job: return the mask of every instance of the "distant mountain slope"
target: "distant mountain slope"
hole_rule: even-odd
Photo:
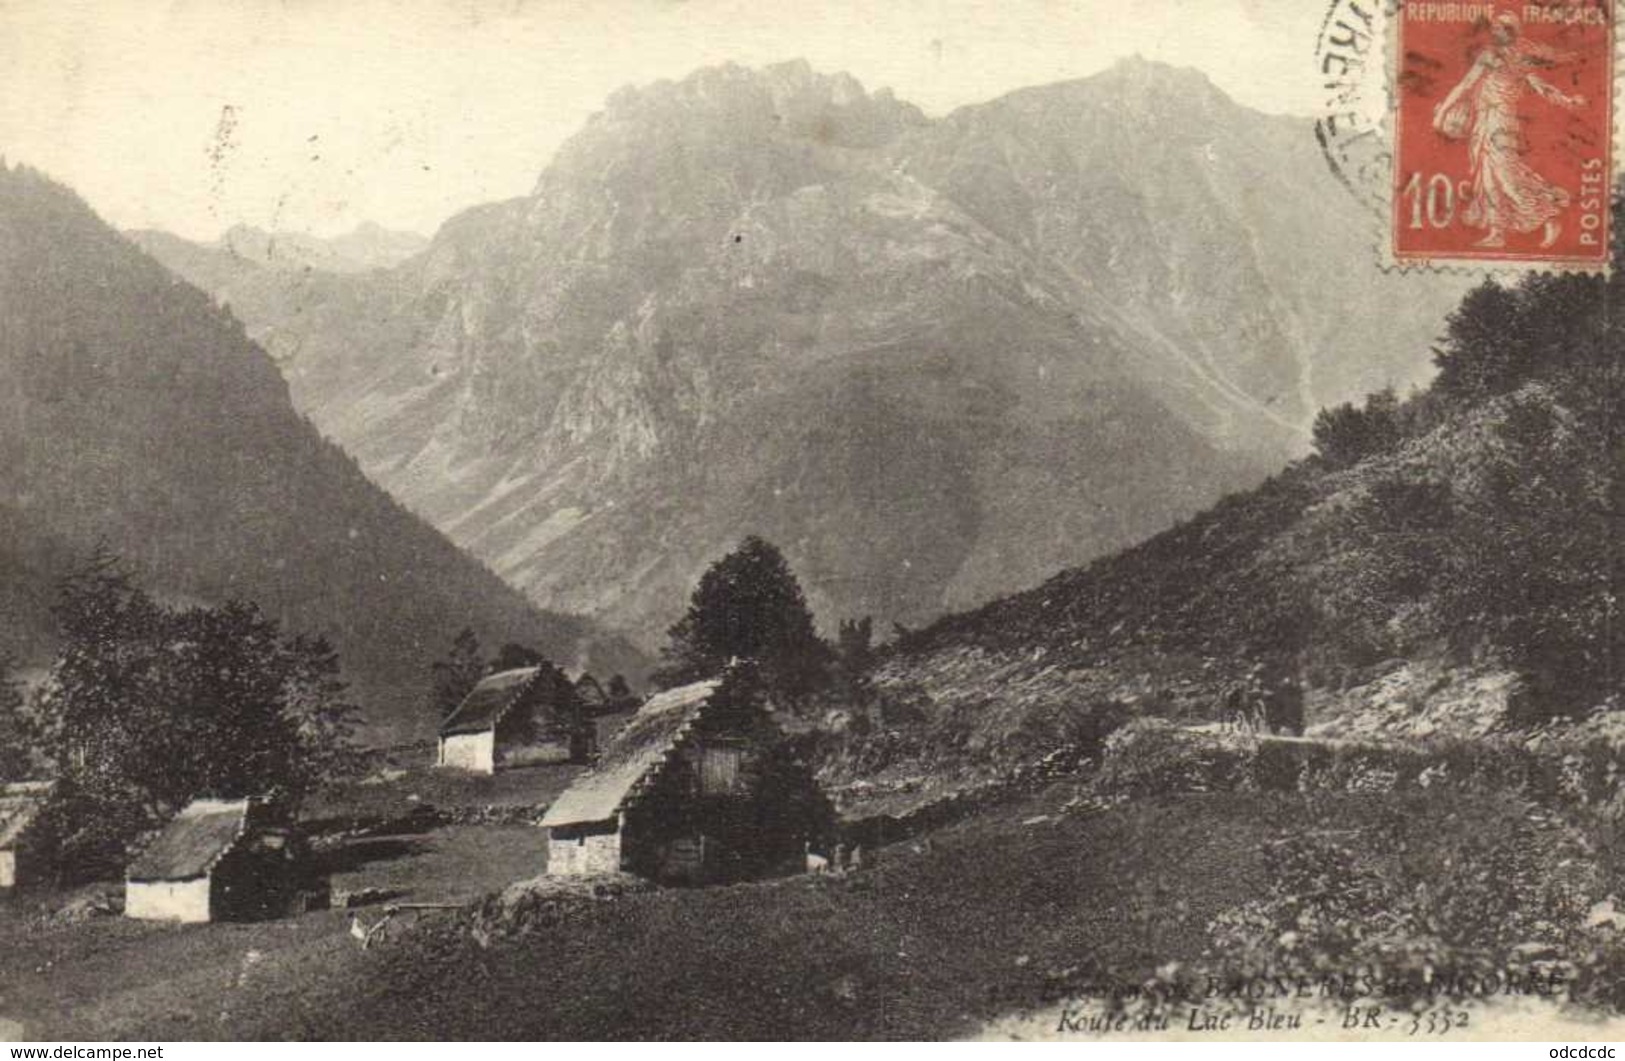
[[[212,244],[201,245],[243,263],[284,271],[320,270],[337,273],[361,272],[391,267],[422,251],[430,240],[414,233],[390,230],[366,221],[347,233],[326,238],[284,231],[269,232],[247,225],[235,225]],[[154,230],[133,230],[126,235],[153,253],[185,253],[182,240]]]
[[[1084,82],[1025,92],[932,123],[909,105],[797,62],[753,72],[729,65],[616,95],[550,163],[529,197],[473,209],[447,222],[423,255],[369,277],[212,277],[209,265],[153,246],[168,264],[228,299],[285,370],[296,402],[376,480],[539,602],[592,615],[656,644],[703,566],[750,531],[781,543],[826,625],[845,614],[916,624],[1146,536],[1304,449],[1308,420],[1320,404],[1426,376],[1426,346],[1457,282],[1421,276],[1345,291],[1338,276],[1371,264],[1360,217],[1315,156],[1308,128],[1236,107],[1199,76],[1137,62]]]
[[[1214,436],[1254,445],[1276,423],[1302,433],[1318,409],[1392,384],[1401,390],[1427,380],[1427,346],[1439,330],[1442,313],[1463,289],[1459,283],[1416,275],[1384,275],[1373,268],[1370,222],[1330,175],[1305,121],[1265,116],[1234,103],[1196,71],[1131,58],[1090,79],[1021,90],[989,103],[967,107],[899,141],[893,152],[906,172],[942,192],[992,231],[1055,268],[1078,312],[1106,319],[1132,337],[1135,370],[1166,400]]]
[[[1625,639],[1619,614],[1625,455],[1618,446],[1617,417],[1625,396],[1617,355],[1625,338],[1612,307],[1625,291],[1617,276],[1611,283],[1592,277],[1533,277],[1512,288],[1480,287],[1452,315],[1438,380],[1414,400],[1342,409],[1323,418],[1319,438],[1325,451],[1133,548],[1059,574],[1035,588],[944,619],[894,645],[875,679],[891,710],[906,709],[910,746],[959,765],[1041,753],[1069,740],[1100,712],[1138,711],[1205,721],[1220,717],[1227,692],[1259,665],[1309,691],[1310,722],[1324,731],[1416,739],[1429,734],[1467,736],[1562,718],[1619,731]]]
[[[50,651],[51,581],[102,542],[126,560],[142,583],[161,596],[184,599],[252,598],[291,628],[332,637],[377,736],[422,733],[428,667],[465,623],[489,640],[532,641],[563,663],[635,672],[643,658],[624,643],[577,619],[542,613],[365,479],[355,464],[294,411],[276,368],[233,317],[107,227],[71,192],[24,168],[0,168],[0,387],[7,413],[0,423],[0,594],[8,621],[0,625],[0,648],[32,662]]]

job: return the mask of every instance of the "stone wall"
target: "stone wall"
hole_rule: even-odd
[[[180,921],[185,922],[207,922],[211,919],[210,902],[210,881],[207,877],[181,882],[129,882],[126,887],[125,904],[125,916],[135,919]]]
[[[460,769],[481,773],[494,773],[494,733],[488,730],[479,733],[459,734],[442,738],[440,744],[439,766]]]
[[[621,866],[621,837],[619,831],[590,835],[562,836],[555,829],[549,840],[547,869],[550,876],[581,876],[619,872]]]
[[[570,760],[570,747],[566,741],[548,741],[532,744],[516,744],[498,749],[497,756],[498,763],[503,766],[521,766],[565,763]]]

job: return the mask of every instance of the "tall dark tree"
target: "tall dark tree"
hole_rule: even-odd
[[[858,717],[866,718],[874,703],[874,689],[869,674],[874,660],[872,616],[854,620],[842,620],[839,625],[833,670],[842,695],[851,707],[858,710]]]
[[[354,709],[347,703],[336,656],[321,640],[287,636],[252,603],[233,601],[218,607],[168,608],[152,600],[105,555],[61,582],[56,610],[62,645],[48,678],[27,707],[28,733],[61,782],[55,816],[70,858],[116,861],[128,839],[162,821],[197,796],[279,795],[296,798],[329,777],[345,763]]]
[[[431,668],[431,687],[428,706],[431,716],[437,725],[450,715],[487,672],[478,639],[472,629],[465,627],[456,637],[446,658],[434,663]]]
[[[1445,347],[1435,351],[1435,363],[1440,370],[1433,386],[1439,392],[1453,399],[1473,400],[1509,390],[1525,377],[1531,364],[1529,334],[1525,326],[1523,301],[1519,291],[1488,279],[1465,295],[1460,306],[1449,317]]]
[[[1398,400],[1391,387],[1369,395],[1363,407],[1356,407],[1350,402],[1319,411],[1313,425],[1313,443],[1316,453],[1329,464],[1335,467],[1347,466],[1397,445],[1402,437]]]
[[[359,764],[359,754],[354,742],[358,712],[348,698],[348,685],[343,681],[339,653],[325,638],[298,634],[285,641],[287,667],[282,684],[286,710],[293,720],[302,755],[294,767],[295,788],[306,791],[327,780],[352,775]]]
[[[623,674],[615,673],[609,680],[605,688],[607,699],[606,711],[613,713],[632,710],[638,706],[639,697],[631,688]]]
[[[773,544],[753,535],[706,571],[694,592],[686,615],[669,629],[669,646],[662,652],[665,663],[655,677],[657,683],[667,687],[721,674],[731,660],[753,661],[765,685],[777,694],[796,699],[826,682],[831,650],[818,636],[800,586],[781,552]]]
[[[28,778],[33,771],[27,720],[23,710],[25,701],[21,686],[14,678],[14,661],[4,656],[0,656],[0,783]]]

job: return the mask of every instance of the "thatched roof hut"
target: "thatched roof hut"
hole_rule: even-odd
[[[655,879],[703,881],[759,876],[799,865],[804,843],[827,832],[832,811],[807,770],[792,758],[760,695],[749,681],[707,680],[669,690],[650,699],[608,743],[593,770],[581,776],[545,811],[541,824],[549,829],[549,874],[577,875],[627,871]]]
[[[539,665],[512,669],[487,676],[477,684],[441,725],[437,765],[490,774],[503,767],[570,761],[586,762],[595,745],[593,722],[574,685],[559,669],[545,662]]]
[[[230,799],[198,799],[186,806],[131,863],[126,874],[125,915],[136,919],[189,921],[249,920],[280,916],[293,910],[312,881],[304,843],[281,810],[261,798]]]

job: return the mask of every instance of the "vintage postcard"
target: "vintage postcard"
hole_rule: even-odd
[[[1575,1059],[1625,1030],[1625,555],[1615,121],[1617,10],[1598,0],[1072,0],[744,3],[737,0],[0,0],[0,1034],[20,1056],[190,1057],[178,1043],[225,1041],[977,1040],[1442,1042],[1560,1039]]]

